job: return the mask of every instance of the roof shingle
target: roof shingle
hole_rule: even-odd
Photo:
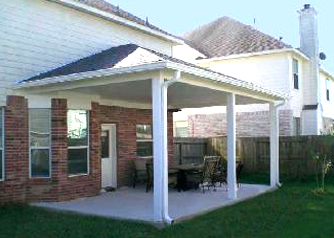
[[[261,32],[248,25],[247,25],[228,17],[222,17],[212,22],[202,26],[188,33],[183,36],[189,45],[203,53],[209,58],[216,57],[220,57],[238,54],[258,52],[269,50],[288,48],[292,48],[292,47],[277,39]]]
[[[81,3],[97,9],[105,12],[113,14],[131,21],[141,25],[145,26],[169,36],[170,36],[177,38],[179,38],[163,30],[156,26],[149,23],[149,22],[142,19],[120,8],[119,7],[112,4],[103,0],[73,0],[73,1]]]

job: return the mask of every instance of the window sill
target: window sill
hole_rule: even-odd
[[[138,159],[153,159],[153,156],[137,156]]]
[[[82,177],[90,175],[88,174],[75,174],[73,175],[68,175],[68,179],[69,178]]]
[[[51,177],[29,177],[30,180],[51,180]]]

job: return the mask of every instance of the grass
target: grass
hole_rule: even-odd
[[[0,207],[0,237],[46,237],[50,238],[55,237],[135,237],[180,237],[184,238],[207,237],[255,237],[259,238],[278,237],[334,237],[334,188],[332,180],[327,185],[325,193],[315,193],[315,184],[310,182],[287,182],[281,189],[235,205],[217,210],[213,212],[159,231],[150,225],[93,217],[53,212],[27,206],[10,206]],[[254,181],[261,181],[260,177],[254,179]],[[242,178],[246,180],[251,178]]]

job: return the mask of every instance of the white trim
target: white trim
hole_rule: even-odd
[[[118,164],[118,160],[117,139],[117,124],[115,123],[104,123],[106,124],[101,124],[101,132],[104,131],[108,131],[109,137],[109,157],[102,157],[102,153],[101,156],[101,187],[103,188],[102,178],[103,176],[103,167],[102,169],[103,164],[102,160],[105,159],[111,159],[111,186],[115,188],[117,188],[118,176],[118,167],[117,169]],[[102,148],[102,143],[101,146],[100,151]]]
[[[0,140],[2,140],[2,148],[1,146],[2,159],[1,164],[2,162],[2,177],[0,177],[0,182],[3,181],[5,181],[5,112],[4,107],[0,107],[0,113],[2,117],[2,121],[1,126],[2,138],[1,136]]]
[[[217,72],[205,69],[195,67],[187,66],[177,63],[167,62],[167,68],[178,70],[182,72],[191,74],[200,77],[206,78],[214,82],[222,84],[227,84],[231,87],[237,87],[250,90],[258,93],[265,94],[270,97],[274,100],[284,100],[290,98],[287,94],[276,92],[272,90],[263,88],[252,83],[241,80],[225,75],[223,75]],[[184,82],[181,78],[180,82]],[[247,92],[244,94],[239,94],[244,96]]]
[[[278,111],[278,107],[281,105],[275,105],[275,103],[270,103],[269,115],[270,117],[270,186],[273,187],[280,186],[279,177],[279,126]]]
[[[166,61],[167,62],[160,62],[148,63],[135,66],[116,68],[112,68],[93,71],[77,73],[68,75],[47,78],[30,82],[24,82],[18,83],[15,89],[21,89],[40,86],[48,86],[51,84],[77,81],[110,76],[123,74],[136,73],[145,71],[149,71],[165,69],[171,69],[176,70],[210,80],[213,82],[229,86],[231,92],[242,91],[237,93],[244,95],[248,94],[249,97],[255,97],[266,101],[285,100],[289,98],[287,94],[263,88],[254,84],[212,71],[192,66],[188,66],[183,64]],[[108,83],[116,83],[116,81],[109,80]],[[126,80],[118,80],[117,82],[126,82]],[[98,84],[98,80],[94,80],[94,84]],[[205,88],[205,83],[201,86]],[[250,92],[244,91],[246,90],[250,90]],[[180,82],[182,82],[181,78]]]
[[[300,75],[301,69],[300,65],[301,67],[299,60],[294,57],[292,57],[291,60],[292,65],[291,66],[292,82],[292,89],[296,91],[300,91],[301,90]],[[297,62],[297,74],[298,78],[297,80],[298,86],[297,84],[298,88],[295,88],[295,83],[294,74],[295,76],[294,67],[294,62]]]
[[[89,110],[77,109],[68,109],[67,112],[67,122],[68,120],[68,111],[86,111],[87,119],[86,117],[87,123],[87,146],[68,146],[67,144],[67,150],[74,149],[87,149],[87,173],[73,174],[69,174],[69,171],[67,171],[69,177],[87,176],[90,175],[90,112]],[[68,155],[67,158],[67,168],[69,163],[68,162]],[[68,135],[68,128],[67,130],[67,137]]]
[[[69,0],[49,0],[49,1],[58,3],[71,8],[95,15],[96,15],[105,19],[136,29],[165,40],[178,44],[184,44],[184,41],[176,37],[164,33],[146,26],[140,24],[122,17],[117,16],[111,13],[109,13],[87,5]]]
[[[29,179],[51,179],[52,177],[52,151],[51,146],[52,148],[51,142],[52,144],[51,125],[52,121],[51,114],[51,109],[49,108],[29,108],[29,113],[28,111],[29,117]],[[35,147],[30,145],[31,141],[31,134],[30,127],[31,129],[30,123],[31,125],[30,116],[30,110],[48,110],[49,112],[49,118],[50,122],[49,127],[49,134],[48,132],[49,138],[49,145],[48,147],[44,146],[40,147]],[[46,177],[40,176],[32,176],[32,172],[31,163],[32,163],[31,158],[31,151],[33,150],[49,150],[49,176],[44,176]]]
[[[46,86],[52,84],[69,82],[73,82],[81,80],[86,80],[94,78],[98,78],[111,76],[125,74],[136,73],[145,71],[156,70],[162,69],[166,67],[166,62],[156,62],[154,63],[148,63],[135,66],[124,67],[120,68],[111,68],[85,72],[75,73],[67,75],[57,76],[46,78],[39,80],[30,81],[24,82],[19,82],[12,88],[17,89],[21,89],[33,87]],[[114,83],[127,82],[126,80],[118,81],[109,80],[109,83]]]
[[[196,60],[196,63],[203,63],[217,61],[225,60],[242,58],[246,58],[256,56],[267,55],[271,54],[288,53],[292,52],[305,60],[310,60],[308,59],[310,58],[300,51],[294,48],[287,48],[283,49],[269,50],[264,51],[248,53],[238,54],[228,55],[230,56],[215,57],[206,59]]]
[[[228,194],[228,198],[233,200],[237,198],[237,189],[236,166],[236,122],[235,99],[235,94],[231,93],[227,93],[227,104],[226,108],[227,116],[227,178]]]
[[[324,74],[326,74],[324,75],[332,79],[333,81],[334,79],[334,75],[332,74],[328,71],[322,67],[320,67],[320,72]]]
[[[138,123],[136,125],[136,134],[137,132],[137,126],[139,125],[150,126],[151,128],[151,139],[145,139],[137,138],[137,135],[136,138],[136,156],[139,158],[147,159],[149,158],[153,158],[153,151],[152,152],[152,155],[148,156],[139,156],[137,152],[138,148],[137,147],[137,143],[140,142],[151,142],[152,144],[152,150],[153,150],[153,127],[152,124]]]

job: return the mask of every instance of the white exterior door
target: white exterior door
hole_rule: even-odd
[[[101,176],[102,188],[111,187],[116,188],[117,186],[117,156],[116,133],[116,125],[114,124],[103,124],[101,130]]]

